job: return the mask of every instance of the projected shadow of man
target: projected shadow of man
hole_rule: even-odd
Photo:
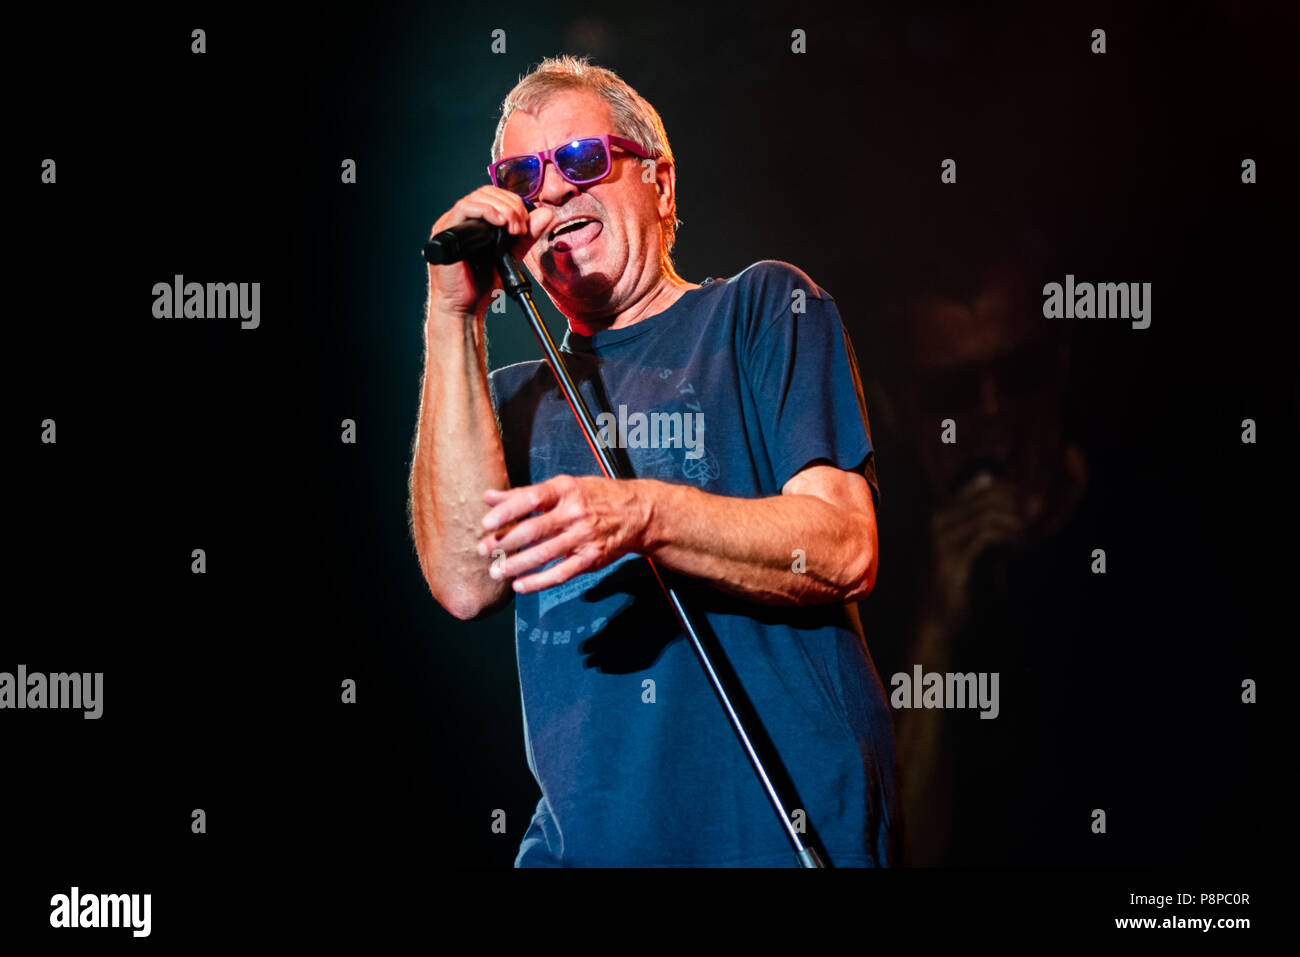
[[[917,663],[927,672],[1008,671],[1002,693],[1016,695],[1046,659],[1033,642],[1051,645],[1057,638],[1046,625],[1037,637],[1033,609],[1075,604],[1071,589],[1080,576],[1058,582],[1045,575],[1075,543],[1061,535],[1089,485],[1083,449],[1066,438],[1063,405],[1071,351],[1067,335],[1043,319],[1031,268],[1013,256],[986,259],[975,253],[964,276],[959,268],[928,285],[915,285],[894,303],[891,330],[894,370],[873,400],[888,431],[903,444],[923,478],[927,497],[928,557],[904,656],[908,671]],[[1023,696],[1016,707],[987,723],[968,712],[896,706],[905,808],[907,863],[914,866],[987,863],[995,840],[971,837],[979,828],[997,832],[1008,813],[1004,804],[982,817],[996,802],[980,796],[992,792],[1037,793],[1028,726],[1038,717],[1045,728],[1052,722]],[[940,425],[951,419],[957,441],[940,442]],[[1029,836],[1035,829],[1008,826],[1007,831]],[[957,256],[979,244],[957,245]],[[983,773],[982,792],[971,783]],[[1004,843],[999,852],[1015,855]]]

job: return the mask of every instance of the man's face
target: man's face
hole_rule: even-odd
[[[952,494],[983,467],[1016,484],[1030,518],[1035,517],[1053,469],[1061,459],[1063,438],[1062,401],[1068,362],[1068,346],[1046,328],[1034,302],[1024,296],[1025,279],[1013,273],[992,274],[972,303],[958,303],[936,296],[919,297],[912,303],[909,345],[899,357],[905,370],[897,385],[905,435],[917,437],[917,451],[934,492],[942,498]],[[956,445],[942,445],[936,440],[938,423],[948,417],[959,422],[959,437]]]
[[[550,161],[545,164],[542,190],[532,201],[537,207],[552,207],[557,215],[547,234],[538,240],[524,259],[529,270],[566,314],[616,311],[648,277],[660,270],[660,218],[668,207],[654,176],[646,183],[641,158],[611,146],[612,168],[610,174],[601,181],[581,188],[566,181]],[[615,133],[608,105],[597,95],[580,90],[556,94],[532,114],[517,109],[508,119],[502,138],[502,157],[551,149],[573,139]],[[556,237],[553,229],[578,216],[595,218],[596,223]]]

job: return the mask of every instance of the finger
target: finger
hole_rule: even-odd
[[[978,555],[985,548],[992,544],[1016,544],[1020,542],[1021,531],[1019,526],[1005,523],[996,523],[979,528],[957,548],[958,553],[968,558]]]
[[[499,549],[509,553],[516,552],[529,545],[553,536],[565,530],[565,524],[556,515],[555,511],[551,510],[542,514],[486,535],[478,543],[478,553],[485,556]]]
[[[538,207],[531,212],[528,219],[529,233],[534,239],[538,239],[545,235],[553,223],[556,217],[556,211],[549,207]]]
[[[963,534],[935,540],[934,549],[936,556],[943,560],[962,562],[968,561],[987,543],[990,538],[1014,544],[1018,542],[1021,534],[1020,528],[1006,523],[1000,523],[993,526],[984,526],[965,530]]]
[[[995,530],[988,530],[977,537],[969,553],[972,563],[987,549],[993,546],[1015,544],[1014,536],[1002,534]]]
[[[948,497],[944,507],[959,507],[963,504],[984,499],[1010,495],[1014,496],[1018,490],[1016,483],[1002,477],[994,476],[987,472],[980,472]]]
[[[466,197],[458,202],[446,213],[435,222],[431,230],[430,239],[446,230],[455,228],[472,219],[481,219],[493,225],[505,225],[507,221],[505,212],[490,202]]]
[[[528,233],[529,225],[529,211],[522,197],[512,191],[503,188],[489,185],[480,188],[507,210],[513,227],[510,232],[522,235]]]
[[[1006,532],[1015,532],[1023,526],[1017,514],[1011,513],[991,512],[982,514],[971,521],[944,529],[936,536],[936,540],[958,545],[987,530]]]
[[[551,208],[541,207],[532,211],[529,215],[527,232],[514,245],[512,253],[516,258],[523,259],[536,242],[549,231],[556,217],[555,212]]]
[[[516,578],[528,572],[541,567],[554,560],[568,555],[581,544],[580,536],[569,534],[552,538],[513,555],[509,555],[498,563],[494,563],[492,577],[499,579]]]
[[[983,491],[975,497],[963,500],[954,500],[933,514],[932,521],[937,529],[969,523],[978,519],[980,515],[988,513],[1006,513],[1019,512],[1018,496],[1014,490],[990,490]]]
[[[494,531],[507,523],[524,517],[534,512],[549,509],[556,503],[558,497],[553,484],[547,482],[511,489],[504,492],[489,490],[484,493],[484,499],[492,505],[492,499],[499,495],[504,496],[483,516],[482,525],[486,531]]]
[[[966,530],[979,527],[985,523],[1005,521],[1019,522],[1021,514],[1015,503],[993,505],[977,511],[938,518],[933,522],[932,529],[937,536],[944,537],[961,534]]]
[[[486,558],[490,554],[491,560],[488,570],[489,576],[498,580],[512,577],[508,570],[503,573],[502,566],[511,556],[502,548],[497,547],[487,552],[480,551]],[[552,540],[548,538],[536,544],[543,544]],[[514,575],[518,573],[519,569],[515,569]],[[529,569],[525,568],[521,570],[527,571]]]
[[[527,486],[516,489],[507,488],[503,490],[489,489],[485,492],[483,497],[486,504],[490,505],[489,512],[485,513],[483,529],[487,531],[486,520],[494,507],[514,501],[514,497],[519,490]],[[499,520],[499,516],[493,516],[493,520],[497,522],[497,528],[493,530],[491,534],[502,535],[519,520]]]
[[[461,199],[452,210],[464,213],[464,218],[480,218],[496,225],[505,226],[510,234],[521,235],[527,233],[528,227],[527,215],[521,199],[514,193],[489,185],[485,185]]]
[[[543,590],[563,583],[591,569],[595,563],[594,559],[581,555],[574,555],[569,558],[556,564],[550,568],[536,574],[516,579],[513,584],[514,591],[518,593],[527,593]]]
[[[482,219],[494,225],[507,226],[511,233],[522,232],[526,227],[521,219],[512,224],[512,212],[508,204],[494,196],[481,194],[477,192],[460,200],[453,209],[455,214],[450,225],[443,225],[443,229],[458,225],[466,220],[475,218]],[[435,226],[435,232],[440,230]]]

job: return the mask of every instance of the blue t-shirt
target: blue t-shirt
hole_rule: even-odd
[[[516,857],[516,866],[795,866],[791,845],[644,557],[633,555],[543,592],[515,596],[517,656],[528,763],[543,793]],[[793,265],[761,260],[733,277],[688,290],[666,310],[625,328],[563,338],[566,363],[593,413],[604,438],[628,476],[694,485],[711,494],[746,498],[776,496],[791,477],[816,459],[865,474],[879,503],[869,426],[854,354],[832,297]],[[779,757],[767,770],[793,782],[791,813],[833,867],[896,864],[901,833],[892,722],[885,691],[868,653],[854,606],[778,607],[741,599],[679,574],[673,580],[714,654],[720,649],[748,699],[748,712]],[[598,464],[548,367],[539,360],[496,369],[488,378],[513,488],[560,475],[600,475]],[[790,541],[792,568],[802,543]]]

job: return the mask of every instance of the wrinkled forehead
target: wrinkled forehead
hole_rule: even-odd
[[[554,93],[531,111],[516,109],[508,119],[502,137],[502,156],[544,151],[575,138],[594,136],[613,132],[610,108],[605,100],[594,93],[574,90]]]

